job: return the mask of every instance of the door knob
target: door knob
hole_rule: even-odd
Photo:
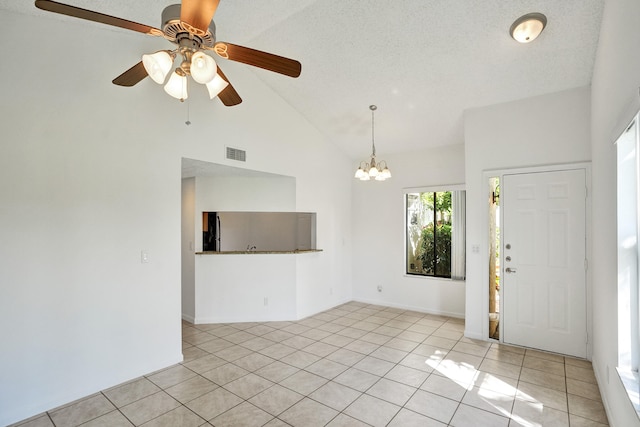
[[[505,270],[506,273],[516,273],[516,269],[514,268],[507,267]]]
[[[508,255],[505,259],[507,260],[505,261],[511,261],[511,257],[509,256]]]

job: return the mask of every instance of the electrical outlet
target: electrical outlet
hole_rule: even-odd
[[[383,289],[381,285],[377,285],[379,286],[377,288],[378,292],[382,292]]]
[[[331,287],[329,290],[329,294],[332,295],[333,294],[333,290]]]
[[[268,297],[264,297],[264,306],[268,306]]]

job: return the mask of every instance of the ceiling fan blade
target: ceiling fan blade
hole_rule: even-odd
[[[228,86],[222,91],[218,94],[218,97],[222,102],[225,106],[232,106],[240,104],[242,100],[225,75],[222,71],[218,65],[217,74],[228,83]]]
[[[223,42],[217,42],[213,48],[216,53],[222,57],[230,60],[243,63],[295,78],[299,76],[301,72],[301,63],[295,60],[269,53],[241,46]]]
[[[219,3],[219,0],[182,0],[180,20],[189,25],[191,30],[195,30],[194,33],[199,35],[203,35],[207,32]]]
[[[130,87],[135,85],[148,76],[148,74],[141,60],[140,62],[135,65],[114,79],[111,83],[122,86]]]
[[[159,29],[145,25],[93,11],[48,0],[35,0],[35,6],[43,10],[96,22],[114,26],[155,36],[162,36],[163,32]]]

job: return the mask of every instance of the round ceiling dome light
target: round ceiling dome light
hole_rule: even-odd
[[[517,19],[510,27],[510,35],[517,41],[521,43],[528,43],[536,39],[544,29],[547,23],[547,19],[545,15],[541,13],[528,13]]]

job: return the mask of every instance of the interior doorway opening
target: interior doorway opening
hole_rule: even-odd
[[[488,182],[489,188],[489,201],[488,199],[489,219],[489,275],[488,279],[489,293],[489,338],[499,340],[500,338],[500,235],[500,177],[491,177]]]

